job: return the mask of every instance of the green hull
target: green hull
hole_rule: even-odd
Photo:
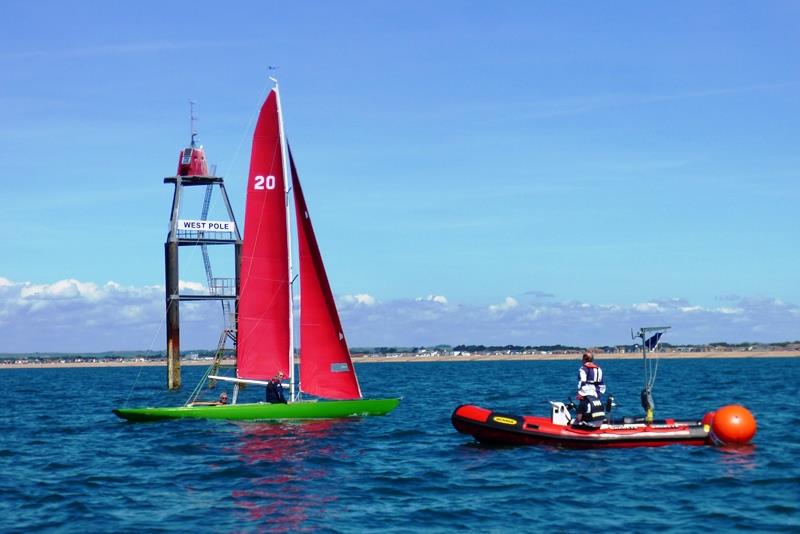
[[[371,399],[328,401],[300,401],[289,404],[279,404],[257,403],[230,405],[169,407],[125,408],[113,410],[116,415],[129,421],[149,421],[191,418],[204,419],[248,420],[324,419],[387,414],[396,408],[400,401],[399,397],[388,399]]]

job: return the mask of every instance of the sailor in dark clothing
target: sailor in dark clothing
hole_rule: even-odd
[[[577,398],[580,402],[578,408],[576,419],[577,424],[595,426],[600,426],[606,416],[600,397],[607,390],[604,382],[602,369],[594,363],[593,354],[588,351],[583,354],[582,361],[584,362],[579,371],[579,377]]]
[[[288,403],[284,396],[282,383],[281,382],[284,376],[282,372],[280,372],[269,381],[266,387],[266,402],[271,403]]]

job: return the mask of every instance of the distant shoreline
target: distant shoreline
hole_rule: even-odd
[[[420,356],[375,356],[353,355],[354,363],[415,363],[438,362],[483,361],[567,361],[580,359],[580,353],[569,353],[565,354],[538,354],[492,355],[476,354],[472,355]],[[702,359],[771,358],[800,358],[800,350],[784,350],[763,352],[741,351],[677,352],[658,352],[658,357],[665,359]],[[7,369],[75,368],[110,367],[166,367],[166,361],[112,361],[90,362],[56,362],[0,363],[0,370]],[[641,353],[610,354],[596,354],[597,361],[610,360],[634,360],[642,358]],[[212,363],[208,360],[181,360],[181,366],[207,366]],[[233,360],[224,360],[223,365],[233,365]]]
[[[529,354],[507,355],[485,355],[481,354],[452,356],[385,356],[353,357],[354,362],[360,363],[403,362],[458,361],[561,361],[581,360],[581,353],[567,353],[565,354]],[[658,352],[657,357],[668,359],[698,359],[707,358],[711,359],[738,358],[800,358],[800,350],[786,350],[782,351],[756,352],[750,351],[719,351],[697,352]],[[611,360],[635,360],[643,358],[641,352],[634,353],[619,353],[595,354],[596,361]]]

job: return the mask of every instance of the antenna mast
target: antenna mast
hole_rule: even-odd
[[[664,332],[672,327],[668,326],[661,326],[659,327],[644,327],[640,328],[638,333],[631,332],[632,339],[640,338],[642,341],[642,348],[644,368],[644,388],[640,395],[641,403],[646,413],[645,417],[645,421],[649,423],[653,422],[654,412],[654,402],[652,394],[652,389],[656,378],[657,367],[651,371],[647,360],[648,352],[656,348]],[[649,336],[652,331],[654,334]]]
[[[196,145],[196,139],[197,134],[196,125],[197,118],[195,113],[195,109],[194,107],[196,103],[195,101],[190,99],[189,101],[190,109],[190,146],[195,149]]]

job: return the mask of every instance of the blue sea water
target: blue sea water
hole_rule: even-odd
[[[797,532],[800,527],[800,412],[796,406],[800,359],[661,360],[655,391],[657,417],[698,417],[731,401],[746,405],[758,419],[759,429],[752,448],[677,447],[576,451],[545,447],[485,448],[451,428],[450,414],[458,404],[468,402],[514,413],[547,414],[549,399],[563,400],[574,391],[578,362],[549,361],[356,364],[363,390],[368,397],[403,396],[403,401],[392,415],[348,420],[277,424],[207,421],[128,423],[115,418],[112,407],[182,403],[190,391],[166,392],[164,368],[17,369],[0,371],[5,406],[0,417],[0,532],[337,532],[564,531],[667,532],[752,530],[759,532]],[[601,361],[620,413],[638,414],[642,374],[641,361]],[[193,384],[204,370],[184,366],[184,384]]]

